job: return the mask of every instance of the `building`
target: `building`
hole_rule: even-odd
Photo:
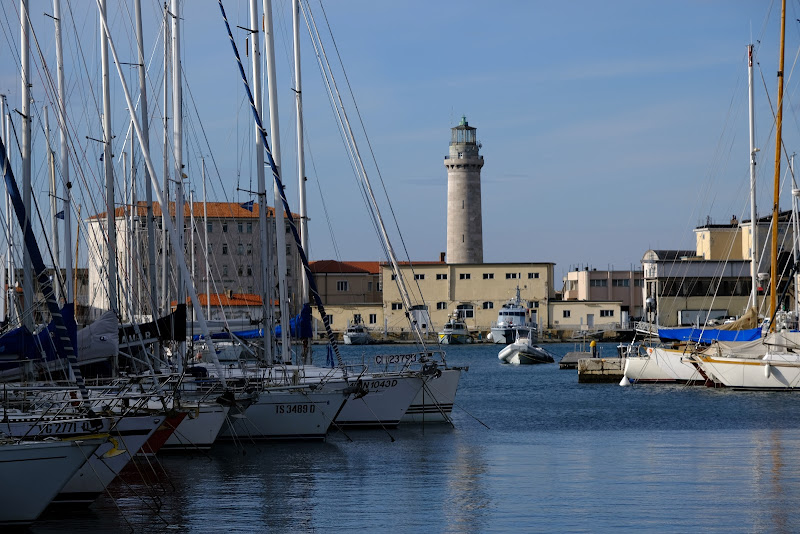
[[[640,318],[644,316],[643,295],[644,278],[642,269],[625,271],[619,270],[598,270],[593,268],[586,267],[572,269],[564,278],[562,300],[571,301],[601,302],[606,301],[619,303],[619,312],[616,316],[616,323],[626,324],[629,318]],[[604,312],[605,317],[609,317],[609,312]]]
[[[449,147],[449,153],[444,160],[448,176],[447,215],[447,242],[446,255],[449,264],[478,264],[483,262],[481,195],[480,175],[484,162],[483,157],[479,153],[481,147],[476,138],[476,128],[469,126],[464,116],[459,125],[451,129],[451,141]]]
[[[252,303],[252,295],[261,297],[264,289],[260,272],[262,242],[270,243],[268,258],[276,258],[276,249],[274,208],[268,207],[267,238],[262,240],[258,219],[260,206],[254,203],[209,202],[186,204],[184,208],[184,245],[187,264],[192,274],[192,282],[198,294],[210,294],[212,307],[221,300],[215,294],[226,294],[224,301],[228,302],[236,295]],[[117,259],[120,301],[118,309],[124,318],[151,315],[150,301],[155,298],[158,307],[162,307],[164,282],[162,274],[164,251],[160,239],[162,232],[162,210],[158,203],[154,203],[153,209],[157,239],[156,247],[156,288],[150,289],[145,203],[139,201],[135,210],[117,209],[115,215],[117,231]],[[111,307],[107,292],[108,266],[107,226],[106,215],[103,213],[87,218],[89,253],[88,269],[89,273],[88,302],[90,319],[95,319]],[[286,246],[287,262],[286,280],[292,316],[299,311],[298,297],[300,289],[298,275],[301,271],[295,245],[291,242]],[[171,260],[165,285],[171,301],[175,296],[175,266],[171,259],[171,248],[167,242],[167,259]],[[268,273],[273,287],[278,283],[275,262],[271,261]],[[170,215],[174,217],[175,205],[170,203]],[[289,233],[288,221],[283,231]],[[211,314],[218,317],[221,312]]]

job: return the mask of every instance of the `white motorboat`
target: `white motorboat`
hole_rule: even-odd
[[[500,307],[497,320],[491,327],[490,334],[486,337],[495,344],[510,344],[515,342],[517,336],[515,330],[520,327],[527,328],[532,331],[526,335],[532,336],[534,343],[538,338],[538,330],[537,326],[530,318],[529,310],[521,298],[519,286],[517,287],[515,297],[509,300]]]
[[[500,351],[497,358],[502,362],[516,365],[525,364],[554,363],[553,355],[538,345],[534,344],[533,329],[527,328],[516,328],[516,341],[510,344]]]
[[[24,526],[33,523],[45,509],[66,483],[106,439],[102,438],[70,441],[53,440],[43,441],[7,441],[0,443],[0,490],[3,496],[0,500],[0,525],[13,526]]]
[[[367,327],[360,323],[349,325],[343,335],[343,340],[345,345],[363,345],[372,343],[372,338]]]
[[[440,344],[469,344],[474,341],[465,322],[460,313],[457,311],[449,315],[448,319],[443,328],[438,334]]]

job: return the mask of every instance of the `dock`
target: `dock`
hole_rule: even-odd
[[[621,381],[624,375],[624,370],[625,360],[622,358],[581,358],[578,362],[578,383],[617,383]]]
[[[560,360],[559,365],[560,369],[578,369],[578,363],[580,359],[591,358],[591,352],[574,351],[568,353]]]

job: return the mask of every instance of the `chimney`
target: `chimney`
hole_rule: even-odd
[[[440,252],[440,262],[445,264],[446,252]]]

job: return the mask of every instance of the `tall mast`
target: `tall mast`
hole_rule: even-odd
[[[206,285],[205,283],[207,306],[206,314],[210,319],[211,307],[210,284],[211,278],[208,248],[208,223],[207,204],[205,167],[204,158],[201,158],[202,176],[203,198],[204,250]]]
[[[0,321],[6,322],[10,315],[11,301],[8,297],[9,293],[6,291],[7,277],[10,277],[11,273],[10,265],[9,261],[12,250],[10,236],[6,235],[8,247],[6,254],[0,257],[0,289],[3,293],[0,296]],[[6,96],[0,93],[0,140],[7,145],[6,130],[5,131],[6,117],[5,111],[6,103]],[[6,206],[5,212],[7,221],[10,213]],[[9,196],[5,194],[6,202],[8,202]],[[10,282],[7,287],[11,288]]]
[[[174,179],[176,183],[175,190],[175,225],[177,229],[177,247],[174,252],[176,258],[185,255],[184,248],[185,237],[184,218],[184,206],[182,136],[182,102],[180,44],[180,0],[172,0],[172,88],[173,128]],[[176,296],[178,305],[185,304],[186,289],[185,284],[190,280],[185,280],[184,272],[178,268],[176,275]],[[185,342],[179,342],[178,370],[182,370]]]
[[[21,73],[22,95],[21,109],[22,121],[22,150],[23,204],[28,215],[24,225],[31,224],[30,213],[32,192],[31,185],[31,119],[30,102],[31,96],[30,92],[29,49],[29,23],[28,0],[21,0],[20,4],[21,26]],[[31,257],[27,247],[23,247],[23,296],[25,308],[32,310],[34,296],[33,289],[33,275]],[[23,324],[33,331],[34,327],[33,318],[33,313],[24,313],[23,318]],[[23,236],[27,228],[22,228]]]
[[[784,63],[785,35],[785,21],[786,1],[782,0],[780,44],[779,66],[777,75],[778,79],[777,111],[776,120],[776,140],[774,186],[774,198],[772,224],[772,242],[770,288],[770,316],[774,317],[777,308],[776,295],[777,279],[778,275],[777,263],[779,210],[779,185],[781,161],[783,98],[783,85],[784,79],[783,75]],[[774,320],[770,325],[770,331],[774,331]]]
[[[278,205],[283,193],[276,182],[273,186],[275,202],[275,225],[279,303],[282,323],[281,334],[281,351],[282,361],[286,362],[290,361],[289,350],[289,328],[288,293],[286,286],[286,271],[287,267],[285,215]],[[281,166],[280,139],[278,115],[277,84],[275,61],[274,40],[271,0],[264,0],[263,4],[264,8],[266,29],[265,42],[267,69],[267,77],[269,97],[270,133],[272,137],[272,156],[275,167],[275,172],[280,173]]]
[[[60,137],[60,168],[62,179],[63,240],[64,244],[64,261],[63,265],[65,272],[65,299],[67,303],[74,303],[75,292],[74,288],[71,243],[72,239],[71,206],[71,190],[67,138],[67,129],[63,51],[61,31],[61,21],[60,0],[53,0],[57,70],[59,123]]]
[[[61,278],[58,261],[60,256],[56,212],[57,214],[57,195],[55,175],[55,154],[52,150],[50,143],[50,138],[49,115],[47,105],[44,109],[45,137],[46,151],[49,177],[50,205],[51,215],[50,228],[52,239],[53,262],[54,280],[53,288],[55,292],[54,297],[58,303],[61,295]]]
[[[267,244],[267,208],[264,163],[264,148],[258,124],[254,126],[255,148],[259,213],[259,231],[262,242],[260,249],[260,272],[262,292],[262,316],[265,324],[263,340],[265,355],[270,354],[272,344],[271,337],[268,333],[267,318],[267,309],[271,301],[267,270],[271,267],[268,262]],[[256,110],[262,116],[261,53],[259,43],[259,21],[257,0],[250,0],[249,4],[250,12],[250,28],[253,88]]]
[[[145,166],[144,174],[146,209],[146,226],[148,250],[148,263],[147,274],[149,283],[150,311],[154,319],[157,315],[157,302],[156,269],[155,236],[153,208],[153,197],[152,186],[148,170]],[[149,150],[149,127],[148,106],[145,75],[146,75],[143,41],[141,0],[135,0],[136,31],[138,50],[138,60],[141,120],[143,132],[143,150]]]
[[[750,302],[748,307],[754,307],[758,310],[758,260],[759,248],[756,201],[756,153],[754,127],[754,95],[753,72],[753,57],[754,47],[751,43],[748,47],[748,72],[749,94],[749,130],[750,152],[750,182],[751,190],[750,194],[751,214],[751,285],[752,285]]]
[[[170,14],[165,3],[164,8],[164,74],[163,97],[163,172],[162,200],[161,209],[162,213],[161,252],[161,313],[166,315],[169,311],[170,298],[169,291],[169,263],[167,251],[168,242],[167,231],[167,221],[170,217],[169,208],[169,138],[168,133],[169,85],[167,81],[169,77],[170,43]]]
[[[300,9],[299,0],[293,0],[293,36],[295,87],[297,144],[297,154],[300,227],[301,246],[309,255],[309,245],[305,171],[304,158],[304,139],[302,101],[300,34],[299,29]],[[301,273],[301,301],[304,306],[310,302],[309,293],[309,282],[304,269]],[[303,363],[309,363],[311,346],[308,339],[303,339],[302,356]]]
[[[6,194],[5,199],[6,226],[5,230],[8,244],[8,254],[6,259],[7,279],[8,289],[7,293],[8,303],[8,316],[10,321],[15,324],[19,318],[17,311],[16,273],[16,265],[14,259],[14,235],[11,215],[12,211],[11,204],[10,195]],[[2,118],[4,125],[3,136],[4,142],[10,139],[10,130],[11,114],[5,111]],[[7,108],[7,101],[4,94],[2,100],[5,108]],[[9,166],[11,163],[11,155],[9,152],[7,159]]]
[[[108,293],[110,309],[119,315],[119,305],[117,293],[117,245],[115,207],[115,192],[113,168],[110,89],[109,76],[109,63],[107,38],[101,29],[101,54],[102,76],[103,112],[103,128],[104,166],[106,193],[106,212],[108,249]],[[103,17],[107,12],[107,0],[100,0]]]

